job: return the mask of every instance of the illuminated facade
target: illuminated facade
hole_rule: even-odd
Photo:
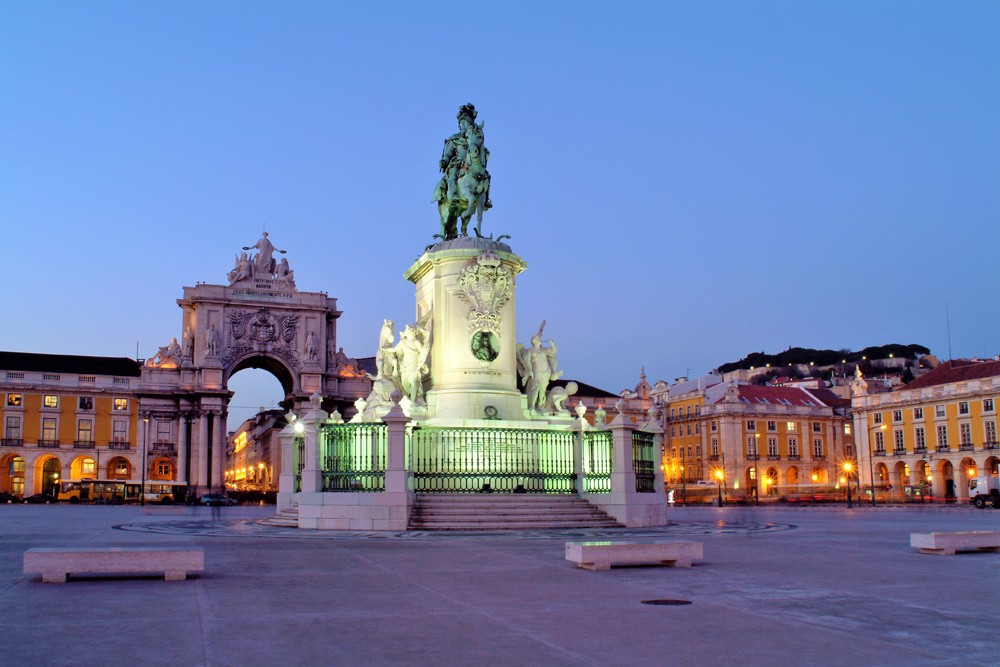
[[[847,415],[847,403],[824,388],[758,386],[725,382],[714,375],[693,380],[684,379],[668,387],[654,390],[654,400],[663,405],[664,452],[663,467],[668,485],[693,484],[700,481],[721,484],[736,496],[790,496],[829,491],[838,486],[845,461],[853,461],[853,430]]]
[[[897,391],[874,394],[869,392],[868,382],[860,378],[855,381],[852,405],[855,426],[859,439],[860,474],[864,485],[868,487],[873,479],[877,499],[898,501],[912,499],[917,495],[960,500],[968,499],[967,484],[969,478],[984,474],[997,475],[1000,456],[997,434],[997,402],[1000,398],[1000,361],[971,361],[960,360],[946,362]]]
[[[139,362],[126,358],[118,358],[0,352],[0,382],[3,404],[0,438],[0,491],[23,497],[43,492],[52,495],[58,481],[88,478],[142,481],[142,436],[136,395],[140,372]],[[146,480],[173,480],[177,465],[172,454],[147,448]]]
[[[287,424],[283,410],[264,411],[245,421],[228,438],[225,479],[227,489],[238,491],[258,491],[264,493],[278,491],[278,480],[281,473],[281,451],[278,439],[279,433]]]

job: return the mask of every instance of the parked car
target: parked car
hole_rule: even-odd
[[[41,494],[35,494],[31,496],[25,497],[23,500],[24,503],[37,504],[48,504],[56,502],[55,498],[49,495],[39,493]]]
[[[212,506],[228,506],[235,505],[237,501],[222,494],[212,493],[202,495],[199,501],[201,505]]]
[[[11,494],[7,492],[0,492],[0,503],[7,503],[20,502],[20,498]]]

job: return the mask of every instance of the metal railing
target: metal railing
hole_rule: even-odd
[[[322,479],[322,490],[328,492],[379,492],[385,490],[385,476],[387,449],[387,428],[385,424],[371,423],[324,424],[320,432],[320,448]]]
[[[410,469],[413,473],[415,491],[421,493],[466,493],[485,492],[576,493],[573,457],[575,434],[571,432],[503,428],[428,427],[414,429],[410,435]]]
[[[95,449],[95,442],[92,440],[86,440],[84,441],[78,440],[74,442],[74,449]]]
[[[129,450],[130,446],[130,443],[126,441],[113,441],[108,444],[108,449],[117,450]]]
[[[3,438],[0,442],[1,446],[14,447],[19,447],[23,446],[23,439],[19,438]]]
[[[656,464],[654,457],[655,438],[653,434],[640,431],[633,431],[632,439],[633,468],[636,478],[636,492],[643,493],[651,493],[655,491],[654,484],[654,468]]]
[[[57,439],[53,440],[49,439],[39,439],[36,445],[40,448],[60,448],[60,441]]]
[[[584,493],[611,493],[611,475],[613,468],[613,436],[611,431],[589,431],[584,434],[582,463],[584,476]]]

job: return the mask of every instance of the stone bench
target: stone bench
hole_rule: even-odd
[[[703,544],[698,542],[683,542],[677,541],[648,543],[602,541],[565,543],[565,559],[576,563],[578,567],[591,570],[608,570],[613,565],[660,564],[676,567],[690,567],[693,559],[703,559]]]
[[[920,553],[943,555],[952,555],[960,551],[987,551],[1000,552],[1000,531],[969,531],[960,532],[911,533],[911,547],[920,549]]]
[[[204,572],[204,550],[200,547],[71,547],[67,548],[31,548],[24,552],[23,569],[24,574],[41,574],[43,583],[64,583],[68,574],[140,574],[163,573],[165,581],[184,580],[189,572]]]

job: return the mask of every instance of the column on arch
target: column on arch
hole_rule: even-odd
[[[179,414],[177,421],[177,426],[179,430],[177,461],[177,467],[175,477],[175,481],[180,482],[188,482],[187,472],[187,466],[189,442],[189,435],[187,426],[188,422],[188,415],[183,412]]]
[[[200,412],[198,420],[198,441],[196,445],[197,473],[195,483],[201,491],[208,485],[209,473],[209,459],[208,455],[209,437],[209,422],[211,418],[211,413],[204,410]]]
[[[226,443],[226,423],[225,416],[222,412],[217,412],[212,415],[213,419],[212,438],[212,471],[209,479],[213,490],[217,487],[221,490],[225,489],[224,474]]]

